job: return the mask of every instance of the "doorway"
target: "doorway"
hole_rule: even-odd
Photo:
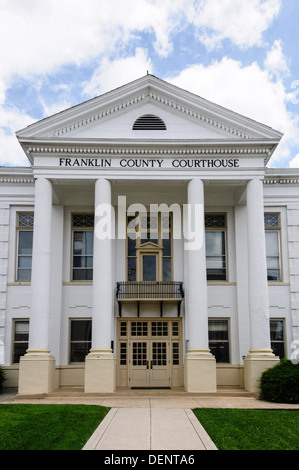
[[[127,386],[131,388],[162,388],[182,385],[182,362],[181,331],[181,319],[124,319],[118,319],[118,329],[117,380],[118,386]]]

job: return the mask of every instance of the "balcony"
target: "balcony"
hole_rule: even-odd
[[[137,302],[137,316],[139,316],[139,306],[140,302],[156,302],[160,303],[160,315],[163,316],[163,302],[174,302],[178,304],[178,316],[180,316],[180,306],[183,299],[184,298],[183,283],[174,281],[149,282],[126,281],[128,282],[117,282],[116,296],[119,306],[119,314],[121,317],[121,307],[123,302],[133,303]]]

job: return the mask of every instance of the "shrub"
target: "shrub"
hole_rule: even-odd
[[[2,393],[3,389],[3,384],[6,379],[5,374],[5,373],[4,369],[0,366],[0,393]]]
[[[293,363],[291,360],[283,359],[273,367],[267,370],[262,374],[260,382],[261,394],[260,398],[267,401],[283,403],[299,404],[299,363]]]

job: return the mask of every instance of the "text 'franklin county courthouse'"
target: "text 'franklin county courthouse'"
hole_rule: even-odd
[[[17,132],[17,138],[29,160],[30,167],[0,167],[0,362],[6,370],[6,386],[17,387],[20,396],[44,394],[63,387],[76,387],[91,393],[108,393],[120,388],[183,388],[188,392],[214,392],[224,386],[257,392],[260,374],[284,357],[291,358],[299,338],[299,169],[269,169],[269,162],[283,136],[280,132],[215,104],[149,74],[121,87],[35,123]]]

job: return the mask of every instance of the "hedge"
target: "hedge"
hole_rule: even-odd
[[[0,393],[2,393],[3,389],[3,384],[6,379],[5,374],[5,373],[4,369],[0,366]]]
[[[261,377],[260,384],[261,394],[260,399],[272,402],[281,403],[299,404],[299,364],[287,359],[283,359],[273,367],[264,371]]]

